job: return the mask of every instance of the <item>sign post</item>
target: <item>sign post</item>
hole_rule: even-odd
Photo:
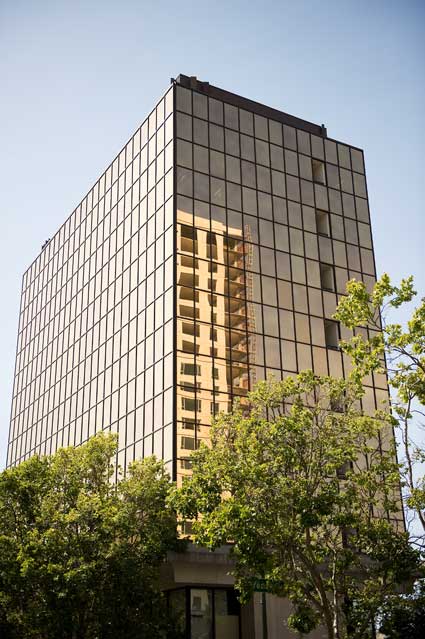
[[[254,582],[254,591],[261,593],[262,617],[262,628],[263,630],[262,639],[268,639],[267,609],[266,597],[266,593],[271,591],[265,579],[258,578]]]
[[[266,600],[266,592],[264,589],[261,594],[262,596],[262,615],[263,635],[263,639],[268,639],[267,615]]]

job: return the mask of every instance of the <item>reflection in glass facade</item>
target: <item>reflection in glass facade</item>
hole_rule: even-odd
[[[177,478],[190,473],[190,454],[208,434],[211,416],[230,407],[236,397],[242,401],[255,382],[273,375],[277,378],[308,368],[322,374],[345,376],[349,365],[338,348],[338,341],[344,332],[332,318],[338,298],[350,278],[362,279],[369,287],[376,281],[363,159],[361,150],[328,139],[324,128],[300,121],[288,125],[289,117],[186,78],[176,86],[175,134],[176,138],[176,231],[177,403]],[[377,374],[366,389],[365,408],[370,409],[387,396],[386,379]]]
[[[376,280],[363,157],[361,150],[329,139],[325,129],[181,75],[139,129],[24,275],[11,421],[8,464],[15,464],[36,452],[48,454],[65,445],[77,445],[104,428],[119,433],[119,462],[124,466],[133,459],[153,453],[167,460],[177,480],[190,472],[190,454],[207,438],[212,416],[245,396],[255,382],[272,374],[278,378],[308,367],[322,374],[346,375],[349,364],[336,346],[344,331],[331,317],[348,278],[362,279],[370,288]],[[381,374],[367,380],[365,407],[368,411],[387,398],[387,382]]]

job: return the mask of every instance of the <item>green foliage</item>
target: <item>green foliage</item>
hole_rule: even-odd
[[[380,631],[389,639],[423,639],[425,624],[425,581],[422,580],[417,583],[413,593],[409,595],[390,597],[386,602],[381,612]]]
[[[173,503],[186,519],[194,519],[195,541],[213,550],[232,541],[236,585],[243,601],[249,600],[258,578],[265,580],[268,590],[291,600],[295,609],[289,623],[301,632],[309,630],[320,620],[327,628],[329,638],[342,637],[356,609],[367,610],[350,637],[364,637],[369,620],[384,599],[418,564],[417,554],[409,545],[405,534],[397,531],[387,518],[401,518],[399,499],[399,472],[392,445],[390,418],[384,414],[373,417],[362,414],[358,408],[362,388],[355,382],[316,376],[309,370],[294,377],[278,381],[260,382],[249,396],[249,406],[236,406],[232,413],[219,415],[211,429],[212,447],[202,446],[192,455],[193,475],[173,497]]]
[[[316,628],[319,622],[319,616],[316,610],[314,609],[304,601],[294,603],[294,612],[287,618],[287,624],[289,628],[302,634],[308,634]]]
[[[392,406],[396,419],[395,424],[399,427],[403,461],[402,472],[405,488],[405,505],[415,513],[425,533],[425,479],[422,472],[417,473],[415,469],[425,462],[425,450],[422,443],[413,441],[411,434],[411,428],[414,418],[423,418],[425,402],[425,298],[414,311],[405,326],[389,321],[389,315],[405,304],[411,303],[416,295],[412,277],[405,278],[398,287],[392,284],[388,275],[384,274],[369,293],[363,283],[353,280],[347,284],[347,295],[341,299],[334,318],[356,333],[352,338],[341,343],[342,350],[352,358],[354,366],[352,376],[359,384],[366,374],[381,372],[387,373],[390,385],[393,390]],[[424,543],[423,534],[420,543]]]
[[[99,434],[78,448],[61,449],[51,457],[33,457],[16,467],[4,471],[0,476],[0,626],[4,638],[72,639],[165,637],[169,628],[164,600],[158,585],[160,566],[168,550],[176,547],[177,542],[175,513],[166,505],[171,483],[162,463],[151,458],[132,464],[126,477],[115,484],[112,480],[115,470],[111,460],[116,456],[116,436]]]

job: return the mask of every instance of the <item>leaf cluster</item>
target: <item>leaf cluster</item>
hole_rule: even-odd
[[[389,639],[422,639],[425,625],[425,581],[422,579],[417,582],[412,592],[406,595],[389,597],[382,608],[380,614],[380,620],[379,627],[381,632]]]
[[[403,462],[402,471],[404,482],[405,505],[415,514],[425,533],[425,483],[423,472],[417,470],[424,461],[425,455],[423,444],[417,442],[411,435],[412,423],[419,425],[424,416],[425,396],[425,299],[421,300],[404,325],[390,321],[396,310],[414,300],[416,293],[412,276],[405,279],[397,286],[393,285],[388,275],[384,274],[376,283],[370,293],[363,282],[352,280],[347,285],[346,295],[340,301],[334,317],[348,328],[354,330],[354,336],[350,339],[341,342],[341,348],[352,360],[354,364],[352,378],[361,383],[365,376],[374,373],[385,373],[393,390],[392,399],[392,409],[396,418],[395,423],[400,432],[401,450]]]
[[[166,636],[168,624],[164,601],[158,584],[160,567],[168,550],[177,548],[176,516],[167,503],[171,482],[162,463],[150,457],[129,467],[128,475],[116,483],[112,481],[115,471],[112,461],[115,457],[117,445],[116,436],[99,434],[80,447],[60,450],[51,457],[32,457],[15,468],[5,470],[0,476],[0,625],[3,637],[43,639],[47,637],[69,639]]]
[[[354,381],[318,376],[308,370],[296,376],[279,381],[260,382],[249,396],[249,408],[240,406],[216,419],[211,430],[211,448],[203,446],[192,456],[193,475],[173,497],[174,506],[188,519],[194,519],[193,528],[196,542],[213,549],[230,542],[235,563],[236,585],[244,602],[251,597],[257,578],[264,579],[270,591],[289,598],[294,603],[294,614],[289,621],[298,630],[316,625],[319,619],[332,631],[336,619],[349,619],[353,608],[345,603],[354,599],[370,609],[417,565],[417,554],[408,545],[406,535],[396,530],[391,520],[401,519],[399,496],[399,470],[391,440],[391,420],[382,413],[372,417],[362,413],[359,408],[360,386]],[[361,633],[370,619],[369,614],[358,628]]]

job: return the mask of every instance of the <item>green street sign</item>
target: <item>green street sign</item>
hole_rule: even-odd
[[[255,592],[263,592],[270,593],[274,590],[272,589],[283,585],[283,582],[279,581],[275,582],[266,581],[268,580],[258,578],[254,580],[254,584],[253,588]]]

